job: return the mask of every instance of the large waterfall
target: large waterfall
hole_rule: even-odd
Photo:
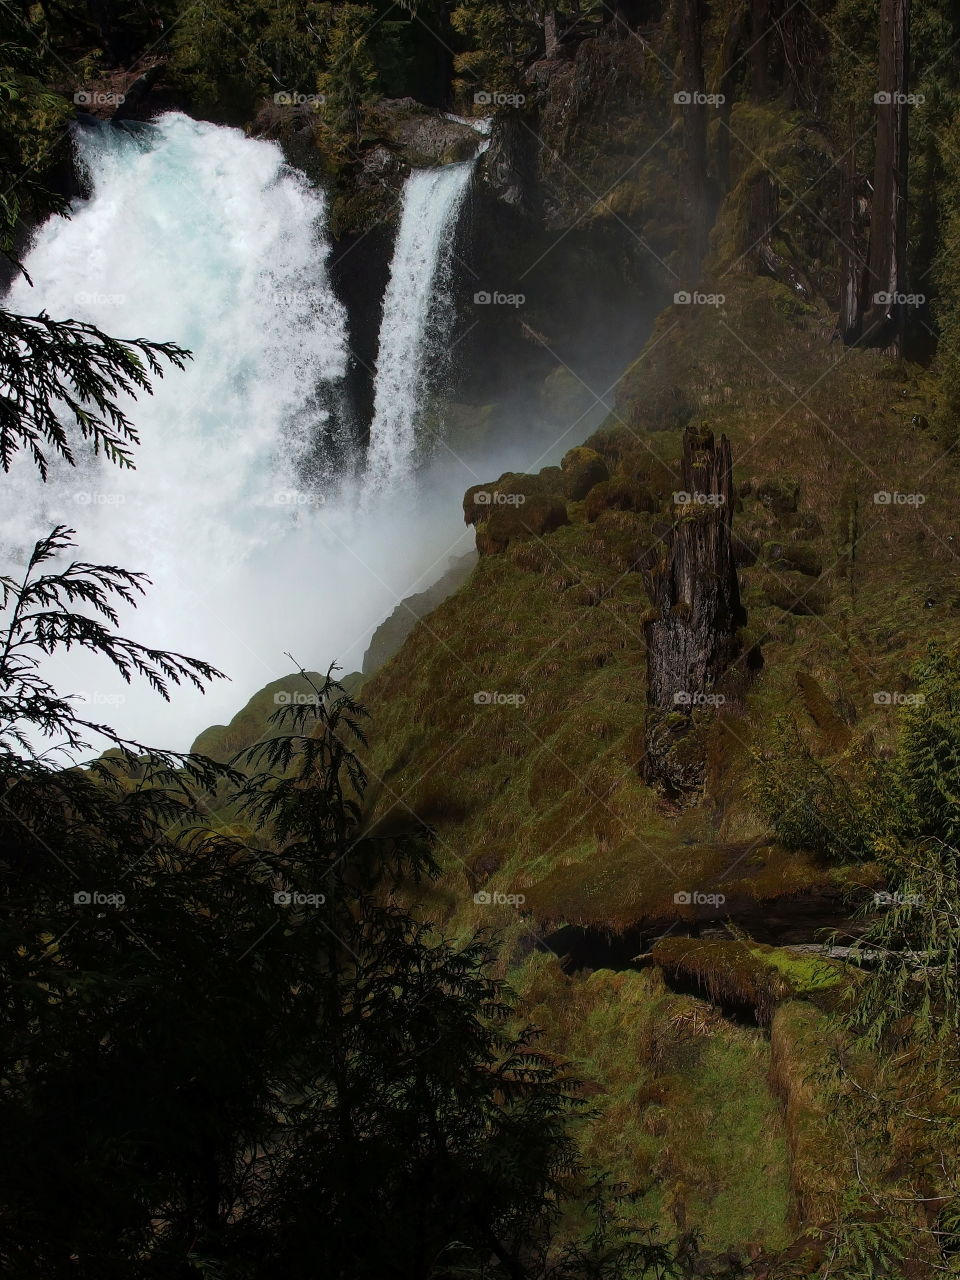
[[[370,475],[388,488],[361,505],[317,476],[316,443],[337,433],[337,386],[349,360],[345,315],[328,282],[324,200],[270,143],[173,113],[133,132],[105,126],[78,131],[80,158],[92,185],[89,199],[76,202],[71,219],[53,218],[37,234],[26,261],[34,288],[20,280],[6,302],[13,310],[89,320],[116,336],[175,341],[195,353],[185,374],[173,370],[129,411],[142,436],[135,473],[92,459],[79,468],[56,467],[43,487],[23,458],[5,483],[15,492],[0,518],[4,573],[17,567],[33,539],[59,521],[78,530],[78,558],[146,571],[155,583],[136,614],[123,613],[123,630],[141,641],[206,658],[231,676],[202,696],[181,688],[170,707],[143,686],[127,686],[105,663],[70,654],[52,661],[49,673],[60,689],[84,694],[90,717],[157,745],[185,748],[204,725],[228,719],[256,689],[292,669],[286,650],[308,668],[336,661],[356,669],[371,631],[404,595],[420,590],[471,543],[459,519],[457,496],[472,477],[455,477],[443,502],[420,505],[388,489],[411,456],[416,396],[433,298],[470,166],[462,165],[409,179],[384,322]]]
[[[451,252],[458,214],[470,180],[473,160],[436,169],[413,171],[405,185],[401,216],[384,304],[376,371],[374,412],[370,432],[367,483],[371,491],[388,490],[407,478],[416,456],[418,419],[424,407],[428,365],[440,357],[444,335],[440,324],[444,318]]]

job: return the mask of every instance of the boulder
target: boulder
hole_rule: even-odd
[[[497,481],[471,486],[466,492],[463,499],[464,523],[475,525],[487,520],[494,510],[511,510],[524,506],[527,500],[538,495],[563,496],[563,477],[558,468],[544,468],[539,474],[513,473],[504,473]]]
[[[449,117],[437,110],[425,106],[408,97],[382,100],[370,113],[369,128],[399,155],[402,162],[414,168],[431,168],[469,159],[476,153],[480,140],[479,132],[470,125]]]
[[[564,491],[566,496],[573,501],[579,501],[586,497],[593,487],[609,479],[609,469],[603,458],[594,450],[581,446],[570,450],[563,458],[561,465],[564,477]]]
[[[496,507],[491,510],[489,517],[477,526],[476,538],[479,555],[496,554],[503,551],[514,541],[541,537],[570,522],[566,506],[561,498],[547,494],[536,494],[524,500],[521,505]]]
[[[619,475],[596,484],[587,494],[585,512],[587,520],[592,523],[606,510],[618,510],[634,512],[656,512],[659,505],[648,486],[641,482],[627,477]]]

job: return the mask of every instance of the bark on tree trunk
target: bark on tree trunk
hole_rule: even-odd
[[[863,314],[862,339],[871,345],[885,347],[900,355],[905,323],[905,306],[901,298],[906,291],[907,170],[908,166],[907,94],[908,82],[910,0],[880,0],[879,91],[877,97],[878,119],[870,239]]]
[[[717,187],[722,193],[729,189],[730,119],[734,94],[734,77],[741,58],[736,54],[742,43],[746,14],[744,10],[739,9],[733,14],[724,39],[720,57],[721,72],[717,89],[722,100],[716,108],[721,127],[716,132],[715,162]]]
[[[703,783],[703,762],[687,751],[677,755],[676,745],[687,734],[693,712],[714,705],[707,699],[722,675],[740,652],[739,629],[747,620],[740,599],[732,542],[733,490],[731,450],[725,435],[716,443],[710,430],[688,426],[684,437],[681,486],[664,557],[649,567],[649,590],[656,615],[645,624],[648,695],[646,777],[677,794]]]
[[[707,167],[705,83],[703,70],[701,17],[699,0],[678,0],[681,62],[681,89],[677,96],[682,114],[684,164],[684,199],[687,227],[687,238],[683,266],[684,284],[692,286],[698,282],[701,264],[706,253],[708,220],[707,197]]]
[[[545,59],[552,59],[556,56],[558,44],[556,8],[546,7],[544,16]]]
[[[857,198],[854,107],[851,103],[848,114],[848,149],[842,168],[841,196],[842,212],[841,242],[842,248],[842,263],[840,313],[838,328],[843,342],[848,345],[856,342],[860,335],[862,322],[861,296],[862,288],[862,265],[857,252],[856,237],[856,202]]]
[[[769,95],[769,79],[768,72],[769,52],[770,0],[752,0],[751,11],[751,35],[750,66],[751,100],[756,103],[765,101]]]

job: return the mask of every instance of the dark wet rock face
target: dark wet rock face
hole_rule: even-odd
[[[684,436],[680,489],[674,499],[674,524],[647,564],[653,616],[645,624],[648,681],[647,764],[648,778],[672,792],[684,792],[702,785],[704,768],[701,751],[680,749],[695,716],[722,703],[714,687],[740,652],[739,630],[747,619],[740,598],[732,535],[734,500],[730,444],[724,435],[718,443],[706,428],[688,427]]]
[[[469,159],[476,153],[479,139],[475,129],[438,111],[424,106],[411,98],[382,100],[371,114],[371,125],[388,146],[396,150],[404,164],[417,168],[428,168]]]

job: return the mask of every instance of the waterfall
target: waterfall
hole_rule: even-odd
[[[141,434],[132,473],[89,457],[77,468],[55,465],[45,487],[22,456],[8,478],[0,525],[4,572],[23,560],[28,544],[59,521],[78,530],[78,558],[146,571],[155,584],[135,615],[124,614],[125,632],[144,642],[202,656],[227,671],[236,684],[217,683],[201,708],[188,690],[177,694],[175,712],[148,690],[128,687],[95,659],[71,654],[50,664],[59,686],[95,703],[88,716],[163,745],[184,746],[218,712],[229,715],[257,688],[292,667],[283,650],[303,648],[317,630],[317,601],[306,601],[311,551],[318,556],[323,493],[317,473],[318,440],[337,435],[337,384],[348,364],[346,317],[328,282],[324,196],[286,165],[277,145],[175,113],[131,130],[104,125],[76,130],[78,160],[89,181],[90,198],[75,202],[70,220],[53,217],[38,231],[25,262],[35,287],[19,279],[4,303],[10,310],[93,322],[112,335],[175,341],[195,355],[183,373],[170,369],[153,393],[124,406]]]
[[[369,493],[392,489],[408,478],[416,456],[418,418],[424,406],[428,366],[442,354],[444,338],[442,319],[448,308],[449,267],[458,213],[469,184],[475,160],[428,170],[413,170],[405,184],[399,227],[384,302],[374,388],[374,408],[369,441],[366,484]]]
[[[334,658],[348,671],[358,668],[371,633],[401,598],[422,590],[474,542],[460,520],[459,499],[474,473],[448,468],[415,478],[432,501],[411,501],[409,486],[397,483],[412,467],[422,385],[443,309],[456,216],[470,177],[472,162],[412,175],[407,183],[383,319],[368,473],[359,481],[322,475],[318,463],[344,435],[336,407],[349,356],[345,311],[329,286],[325,198],[285,162],[277,145],[172,112],[150,126],[78,128],[75,141],[91,194],[39,228],[25,262],[35,287],[19,279],[4,302],[12,311],[91,321],[113,336],[173,341],[194,352],[187,369],[154,381],[154,394],[123,405],[141,435],[134,472],[79,453],[79,467],[54,464],[45,486],[23,456],[3,480],[6,501],[0,507],[0,572],[18,573],[34,540],[61,522],[77,530],[76,558],[146,572],[153,584],[137,610],[120,609],[121,633],[143,643],[205,658],[231,677],[201,693],[182,686],[168,705],[140,681],[128,686],[104,660],[75,651],[45,660],[44,673],[61,692],[79,696],[82,714],[143,742],[185,750],[203,727],[230,719],[253,692],[293,669],[288,653],[307,668],[325,668]]]

